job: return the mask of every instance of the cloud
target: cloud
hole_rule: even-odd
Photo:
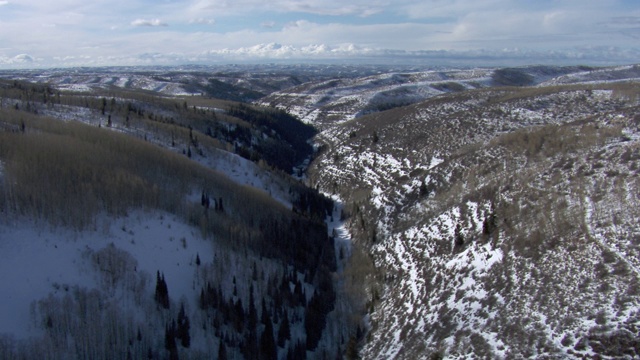
[[[192,2],[188,9],[189,13],[211,13],[215,12],[219,14],[239,14],[246,13],[250,11],[284,13],[293,12],[307,14],[337,16],[353,15],[358,16],[370,16],[378,13],[385,9],[408,1],[406,0],[397,0],[394,2],[390,0],[351,0],[347,2],[340,0],[275,0],[267,2],[260,0],[197,0]]]
[[[265,21],[260,24],[261,27],[269,29],[274,28],[276,25],[277,24],[273,21]]]
[[[627,25],[636,26],[640,25],[640,17],[638,16],[621,16],[617,17],[613,17],[610,21],[614,24],[623,25]]]
[[[0,65],[3,65],[7,67],[22,68],[27,67],[31,67],[37,64],[38,60],[39,60],[28,54],[20,54],[13,57],[6,57],[0,55]]]
[[[167,26],[169,25],[163,22],[159,19],[149,19],[151,20],[145,19],[137,19],[131,22],[132,27],[133,26],[137,26],[139,27],[143,26],[152,27]]]
[[[0,6],[7,5],[10,3],[7,1],[0,1]]]
[[[193,19],[189,20],[189,23],[192,24],[196,24],[211,25],[215,24],[215,20],[214,19],[202,18],[195,18],[197,19]]]

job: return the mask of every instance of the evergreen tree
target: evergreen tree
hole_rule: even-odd
[[[185,304],[181,304],[181,307],[178,315],[178,319],[176,337],[181,340],[181,345],[186,348],[190,348],[190,324],[189,319],[185,312],[184,305]]]
[[[265,328],[260,339],[260,358],[267,360],[277,360],[277,348],[275,343],[273,326],[269,314],[267,313],[265,318],[266,322]]]
[[[177,330],[176,327],[176,323],[174,320],[169,327],[168,325],[165,330],[165,348],[169,353],[169,360],[177,360],[179,359],[176,341],[175,342]]]
[[[227,354],[226,347],[224,343],[224,341],[220,340],[219,344],[218,355],[218,360],[226,360],[228,359]]]
[[[254,295],[253,284],[250,285],[249,294],[249,299],[248,320],[247,318],[248,324],[248,328],[251,329],[255,330],[257,326],[257,311],[255,305]]]
[[[277,339],[277,343],[279,347],[283,347],[284,349],[285,342],[291,338],[290,323],[289,325],[288,311],[284,309],[284,314],[282,319],[278,333]]]
[[[161,275],[159,271],[157,271],[157,279],[155,291],[155,299],[157,303],[165,309],[169,309],[170,305],[169,301],[168,290],[164,277],[164,274]]]
[[[209,209],[210,205],[210,199],[208,194],[203,190],[202,192],[201,199],[201,204],[205,209],[205,211]]]
[[[322,300],[321,295],[316,292],[311,299],[305,311],[305,315],[304,326],[307,337],[306,349],[311,351],[315,350],[321,338],[323,330],[326,324],[326,318],[325,305]]]
[[[256,330],[249,329],[246,333],[244,343],[242,347],[242,353],[246,359],[254,359],[258,358],[259,352],[260,350],[258,344]]]
[[[271,321],[268,310],[267,309],[265,300],[263,297],[262,301],[262,305],[261,322],[262,324],[266,325],[266,324],[271,322]]]
[[[421,184],[419,190],[421,198],[422,197],[426,197],[428,196],[430,192],[425,181],[423,180]]]
[[[455,246],[458,247],[462,246],[465,242],[464,237],[462,234],[462,232],[460,224],[458,223],[456,226],[454,234],[455,240]]]

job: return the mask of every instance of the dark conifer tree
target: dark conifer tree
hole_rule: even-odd
[[[185,312],[184,305],[185,304],[181,304],[181,307],[178,316],[178,321],[177,326],[176,337],[181,340],[181,345],[186,348],[190,348],[190,324],[189,319]]]
[[[270,315],[266,305],[265,299],[263,297],[262,301],[262,305],[261,322],[262,324],[266,325],[266,324],[271,322]]]
[[[155,293],[155,299],[157,303],[165,309],[169,309],[170,305],[168,293],[168,289],[162,273],[162,276],[158,270],[157,275],[157,279]]]
[[[169,325],[169,324],[165,326],[165,349],[170,352],[176,349],[177,345],[175,339],[175,333],[176,331],[175,326],[175,322],[173,322],[173,323]]]
[[[257,334],[255,330],[250,329],[246,333],[244,343],[242,347],[242,352],[246,359],[257,359],[259,354],[259,348],[257,338]]]
[[[284,348],[285,344],[285,342],[291,338],[290,323],[289,325],[288,311],[284,309],[284,315],[283,315],[279,330],[278,332],[277,341],[278,346]]]
[[[257,311],[255,305],[254,295],[253,284],[250,285],[249,294],[249,302],[248,315],[247,324],[249,329],[251,330],[255,330],[257,326]]]
[[[305,312],[304,326],[307,337],[306,349],[311,351],[315,350],[321,338],[323,329],[324,329],[326,321],[326,314],[325,310],[326,306],[323,302],[321,295],[316,292],[310,300]]]
[[[266,315],[266,323],[265,328],[261,336],[260,341],[260,358],[266,360],[277,360],[277,349],[274,337],[274,333],[273,326],[271,319],[268,313]]]
[[[224,341],[220,340],[218,352],[218,360],[226,360],[228,359],[227,354],[226,347],[224,343]]]
[[[460,224],[457,224],[455,230],[454,234],[455,240],[455,246],[458,247],[462,246],[465,242],[464,237],[462,234],[462,232]]]

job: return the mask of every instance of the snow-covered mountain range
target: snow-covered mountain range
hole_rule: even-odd
[[[0,254],[8,255],[0,268],[5,308],[0,358],[42,354],[55,346],[63,357],[89,353],[89,334],[99,334],[100,328],[81,325],[88,315],[114,334],[106,339],[132,355],[214,358],[221,354],[250,358],[253,350],[283,358],[359,357],[368,359],[505,358],[634,358],[640,355],[640,226],[638,222],[640,151],[640,65],[597,68],[578,66],[544,66],[451,69],[420,66],[315,65],[123,68],[2,71],[0,122],[0,211],[8,215],[0,225]],[[137,155],[157,159],[147,144],[167,157],[158,170],[114,162],[119,177],[103,180],[143,185],[145,196],[110,205],[90,215],[108,192],[91,181],[72,185],[47,174],[57,168],[19,167],[25,161],[47,164],[21,144],[28,143],[45,153],[75,155],[81,180],[93,171],[105,175],[85,161],[122,153],[108,143],[128,144],[130,138]],[[53,189],[80,186],[93,196],[73,197],[89,214],[76,212],[83,226],[63,224],[74,207],[52,201],[66,197],[40,192],[36,197],[19,181],[37,175]],[[343,51],[320,46],[298,49],[272,44],[243,50],[250,54]],[[199,176],[175,182],[172,167],[182,163]],[[62,150],[59,134],[70,144],[93,151],[85,158]],[[184,315],[191,321],[191,347],[171,343],[183,341]],[[157,283],[169,286],[170,309],[164,309]],[[203,207],[212,199],[211,211],[203,218]],[[63,169],[76,169],[75,163],[63,162]],[[164,187],[177,186],[174,195]],[[76,121],[92,128],[75,127]]]

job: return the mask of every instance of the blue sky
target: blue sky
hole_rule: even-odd
[[[521,61],[530,56],[534,62],[560,58],[578,63],[601,62],[620,63],[640,62],[640,0],[281,0],[266,1],[262,0],[98,0],[94,1],[78,0],[0,0],[0,67],[122,65],[199,63],[283,60],[302,61],[306,59],[335,60],[355,58],[427,54],[431,51],[439,51],[454,58],[467,57],[472,61],[475,55],[503,58],[515,57]]]

